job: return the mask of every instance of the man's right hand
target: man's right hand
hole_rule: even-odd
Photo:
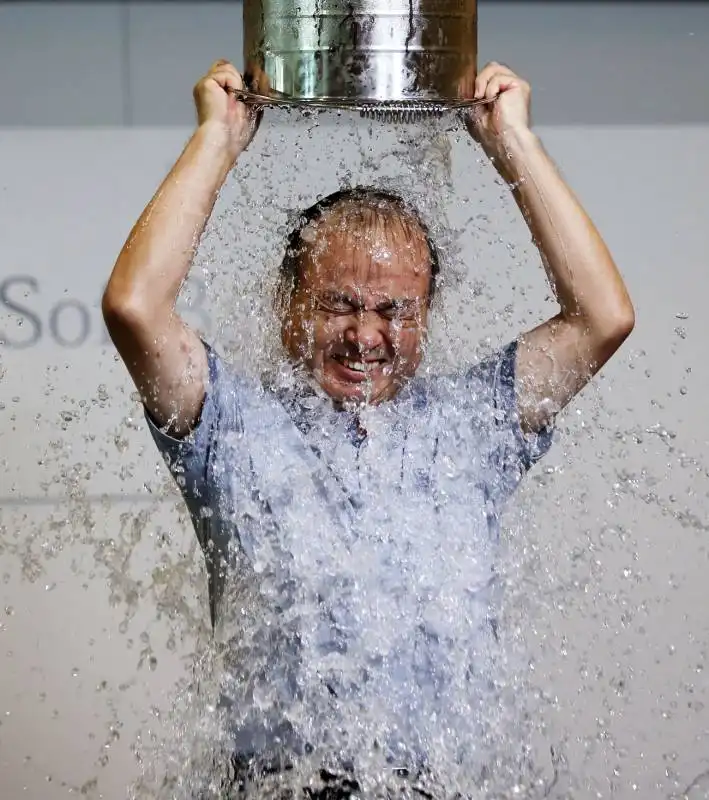
[[[253,138],[259,125],[263,109],[248,105],[235,94],[245,86],[241,75],[232,64],[225,60],[217,60],[206,75],[196,85],[193,91],[199,126],[210,131],[218,145],[225,147],[229,160],[233,163],[249,144]]]

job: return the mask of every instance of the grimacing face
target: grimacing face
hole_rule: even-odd
[[[431,257],[425,235],[418,224],[394,209],[374,208],[353,203],[342,203],[302,231],[306,247],[300,262],[300,272],[282,323],[282,340],[292,359],[308,369],[325,392],[337,403],[376,403],[392,398],[420,364],[427,326],[431,284]]]

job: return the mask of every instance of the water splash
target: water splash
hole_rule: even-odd
[[[677,649],[691,648],[699,675],[705,663],[700,636],[677,630],[662,639],[664,652],[642,657],[656,615],[662,614],[684,573],[669,570],[666,587],[651,586],[648,543],[658,518],[695,537],[707,532],[703,509],[707,472],[701,458],[652,402],[644,420],[632,427],[617,425],[599,390],[571,412],[559,457],[532,474],[506,531],[507,557],[501,567],[507,604],[500,622],[500,669],[493,687],[498,697],[487,722],[492,753],[487,768],[476,775],[480,797],[609,797],[641,790],[679,798],[707,796],[705,774],[690,782],[691,769],[663,746],[638,746],[639,756],[617,737],[619,718],[656,703],[659,729],[679,713],[701,715],[702,690],[685,674],[658,697],[648,695],[649,660],[672,659]],[[133,747],[144,776],[130,791],[135,798],[217,797],[228,766],[228,744],[218,700],[225,684],[233,680],[234,662],[250,665],[248,651],[256,649],[259,616],[233,622],[238,635],[212,643],[205,613],[206,587],[197,545],[176,552],[173,542],[191,524],[168,478],[153,454],[154,474],[144,468],[146,431],[135,399],[126,418],[114,420],[115,388],[100,384],[92,397],[78,400],[68,391],[53,392],[55,432],[42,455],[46,494],[59,493],[65,498],[39,523],[18,508],[2,511],[0,549],[6,575],[17,565],[38,590],[52,592],[51,563],[69,552],[78,582],[104,581],[109,601],[122,615],[118,627],[135,657],[136,677],[161,668],[153,636],[138,613],[146,605],[167,623],[168,650],[185,646],[190,673],[178,684],[172,714],[146,709],[147,721]],[[523,320],[539,298],[521,276],[534,258],[527,245],[499,235],[500,219],[509,214],[509,200],[479,208],[473,191],[453,210],[449,199],[459,188],[447,122],[435,120],[418,129],[389,130],[380,125],[339,118],[337,137],[324,117],[264,123],[262,144],[245,160],[241,180],[230,179],[200,251],[194,273],[203,280],[185,286],[184,313],[214,341],[223,342],[242,372],[256,377],[272,364],[279,340],[270,304],[284,237],[299,209],[341,184],[373,183],[406,194],[426,215],[443,254],[445,276],[424,371],[442,375],[471,358],[471,341],[492,348],[498,333]],[[150,501],[139,510],[131,507],[105,528],[103,512],[112,511],[110,498],[97,506],[91,488],[107,476],[122,486],[136,485]],[[96,739],[96,770],[104,768],[113,743],[124,740],[119,687],[104,686],[98,694],[110,711],[104,733]],[[366,752],[358,765],[372,793],[391,770],[387,762]],[[322,781],[319,751],[302,760],[287,778],[293,785]],[[512,273],[523,297],[514,305],[497,296],[498,269]],[[595,438],[595,462],[574,469],[574,460],[589,436]],[[303,163],[311,163],[315,143],[323,143],[321,162],[303,187]],[[688,335],[686,315],[679,311],[672,336],[678,348]],[[650,371],[648,356],[634,353],[626,367],[642,375]],[[1,410],[11,425],[20,411],[21,396],[12,396]],[[446,789],[469,786],[469,775],[452,772]],[[74,789],[86,797],[98,792],[97,779],[90,778]],[[328,138],[348,142],[347,156],[334,156]],[[161,522],[164,503],[180,508],[174,521]],[[535,509],[543,495],[554,498],[545,519]],[[485,260],[484,268],[470,265],[470,253]],[[447,763],[449,738],[440,749],[441,764]],[[366,627],[375,637],[377,621],[368,617]],[[167,737],[158,735],[153,721],[168,729]],[[283,789],[283,780],[274,777],[272,791]],[[421,545],[432,553],[437,542],[426,540]],[[482,168],[473,179],[486,183]],[[79,681],[85,665],[76,663]]]
[[[230,354],[244,372],[256,376],[272,365],[278,336],[269,304],[277,278],[281,243],[300,209],[318,195],[290,197],[280,189],[286,182],[279,171],[278,188],[284,204],[270,203],[268,210],[254,198],[258,213],[233,221],[233,210],[218,214],[204,242],[199,265],[214,301],[224,310],[217,326],[217,340],[228,341]],[[438,338],[433,337],[424,369],[430,375],[445,373],[460,362],[454,351],[461,334],[450,332],[456,322],[445,300],[463,285],[465,272],[457,246],[456,234],[446,217],[442,196],[452,183],[449,132],[442,122],[432,121],[418,130],[390,134],[393,141],[379,142],[380,129],[343,125],[344,135],[356,139],[362,157],[355,174],[351,161],[342,164],[344,182],[361,183],[365,175],[380,187],[403,194],[423,212],[443,255],[445,276],[440,304]],[[556,754],[544,777],[516,731],[520,755],[502,755],[499,742],[511,742],[512,706],[519,708],[519,691],[523,678],[509,678],[501,656],[494,693],[507,696],[489,709],[470,706],[477,701],[463,679],[448,711],[459,721],[435,722],[425,744],[429,757],[446,777],[446,792],[467,786],[473,778],[487,797],[503,796],[512,786],[517,796],[547,796],[559,782],[560,755]],[[204,793],[214,781],[214,747],[224,736],[216,711],[217,684],[225,684],[233,698],[230,722],[238,721],[240,710],[258,707],[252,689],[242,698],[269,654],[260,655],[257,643],[264,628],[284,626],[283,618],[271,620],[253,596],[248,603],[241,598],[230,603],[239,610],[228,626],[233,632],[221,657],[230,664],[223,674],[199,678],[202,691],[210,684],[214,694],[211,702],[200,705],[202,715],[192,729],[207,730],[195,750],[189,745],[192,777],[183,788],[188,795],[197,781]],[[318,662],[311,654],[308,663],[313,675],[312,686],[322,686],[322,672],[338,671],[339,703],[328,705],[333,729],[337,719],[361,719],[364,740],[358,742],[351,726],[343,726],[345,740],[329,741],[331,751],[355,752],[359,774],[378,782],[392,769],[383,756],[371,751],[372,730],[391,722],[391,710],[386,713],[381,701],[395,689],[373,666],[372,696],[360,685],[351,703],[341,700],[347,672],[360,662],[355,652]],[[373,563],[350,561],[347,578],[340,574],[340,586],[357,585],[356,600],[362,603],[362,628],[374,642],[379,624],[366,610],[370,606],[361,577],[372,573]],[[294,788],[317,776],[323,756],[319,732],[311,725],[309,729],[312,752],[289,771],[286,781]],[[343,561],[331,539],[325,548],[310,552],[298,575],[305,586],[309,576],[335,570],[322,564],[335,561],[341,574]],[[305,675],[300,708],[290,707],[289,713],[300,720],[315,720],[322,697],[307,698],[309,679]],[[486,763],[473,767],[469,758],[463,770],[452,755],[466,740],[478,750],[486,749]],[[450,637],[465,643],[475,626],[458,605],[446,609],[446,617],[463,623]],[[288,168],[298,156],[284,157],[293,141],[279,141],[276,134],[262,147]],[[430,563],[432,554],[440,552],[438,539],[418,534],[419,564]],[[317,621],[311,628],[302,616],[310,601],[297,602],[302,637],[316,634]],[[280,236],[267,242],[253,231],[264,226],[266,213],[271,215],[270,225]],[[462,565],[443,560],[438,573],[452,576]],[[224,260],[215,258],[216,252],[235,252],[234,263],[223,269]],[[244,252],[237,238],[257,241],[260,247]],[[234,319],[258,321],[258,330],[234,325]],[[264,706],[279,702],[261,685]],[[482,285],[477,281],[470,294],[474,302],[483,292]],[[311,118],[309,134],[316,135],[320,120]],[[391,528],[401,532],[411,524],[402,519]],[[264,251],[271,268],[264,278],[262,267]],[[309,508],[295,508],[295,512],[307,519]],[[424,736],[423,730],[408,730],[409,737]],[[267,185],[260,191],[277,193],[276,187]],[[426,527],[418,520],[420,530],[436,531],[435,526]],[[402,595],[416,596],[415,585]],[[464,309],[470,311],[469,298],[463,298]],[[380,738],[387,739],[387,730],[379,729]],[[257,263],[249,275],[250,259]],[[176,792],[176,783],[170,782],[170,792]],[[194,697],[190,697],[190,708],[194,713]],[[234,684],[234,673],[243,677]]]

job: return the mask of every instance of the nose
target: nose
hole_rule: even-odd
[[[374,350],[384,344],[383,322],[379,314],[375,312],[362,311],[353,318],[351,323],[345,332],[345,338],[348,343],[355,345],[360,353],[365,353],[369,351]]]

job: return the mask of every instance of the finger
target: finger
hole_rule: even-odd
[[[244,86],[243,78],[241,74],[234,66],[231,62],[224,60],[218,60],[212,67],[206,77],[210,78],[214,78],[217,74],[222,75],[226,73],[230,74],[235,82],[236,81],[242,89]]]
[[[479,100],[487,96],[486,88],[490,80],[496,76],[504,76],[521,81],[518,75],[510,68],[507,65],[492,61],[488,63],[477,75],[475,83],[475,90],[474,97]]]
[[[490,100],[496,99],[500,93],[501,76],[495,74],[488,82],[485,88],[485,99]]]
[[[475,95],[475,99],[484,100],[492,100],[497,97],[500,77],[497,73],[484,72],[476,78]]]
[[[490,62],[480,71],[476,77],[475,86],[475,99],[481,99],[486,96],[486,87],[492,78],[497,75],[505,75],[514,76],[514,73],[508,68],[496,62]]]
[[[485,82],[481,76],[481,74],[478,74],[475,79],[474,88],[473,98],[477,100],[481,99],[484,95]]]
[[[492,101],[504,93],[513,89],[522,88],[523,82],[512,73],[508,74],[498,73],[491,78],[485,89],[485,99]]]
[[[243,89],[244,85],[242,77],[236,70],[230,70],[222,69],[209,75],[208,78],[217,82],[222,88],[234,91],[239,91]]]
[[[209,73],[213,72],[231,63],[225,59],[218,59],[210,66]]]
[[[218,71],[222,71],[232,73],[230,74],[241,76],[241,74],[232,63],[226,62],[220,67]]]
[[[497,66],[496,62],[490,62],[478,72],[475,81],[475,88],[474,95],[475,99],[482,99],[485,95],[485,88],[489,80],[494,73]]]
[[[527,89],[530,87],[525,80],[512,70],[504,65],[500,65],[493,77],[499,79],[500,87],[500,91],[507,91],[508,89],[517,88]]]

